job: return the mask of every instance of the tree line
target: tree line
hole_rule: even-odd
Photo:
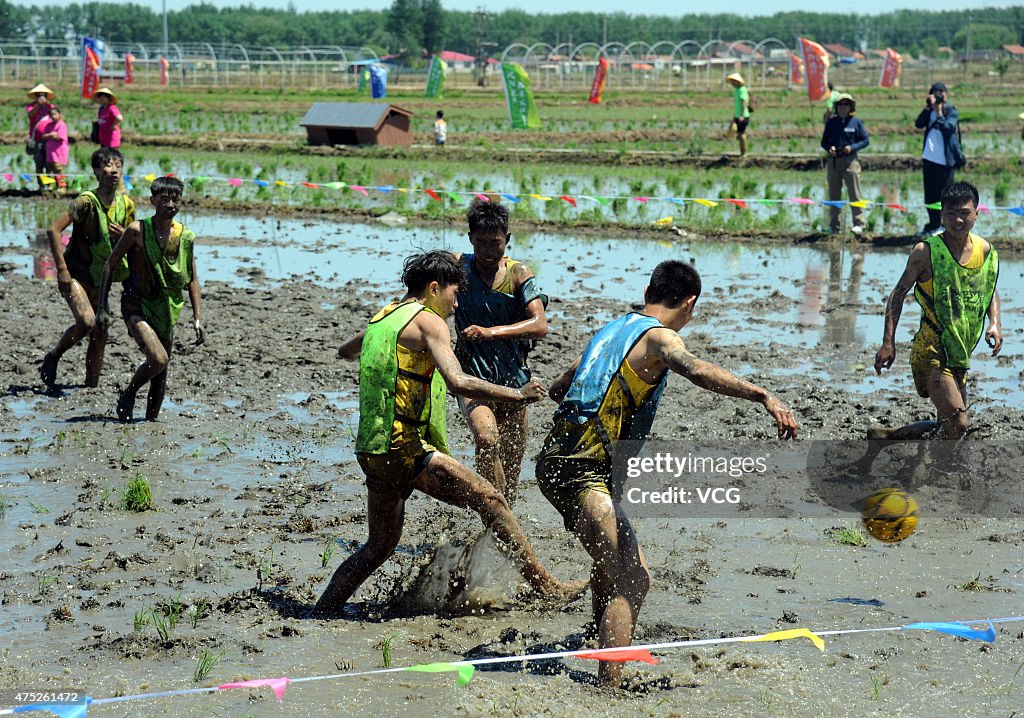
[[[902,10],[875,15],[834,13],[787,12],[758,17],[722,14],[667,17],[629,14],[571,13],[531,14],[516,9],[491,13],[444,10],[440,0],[394,0],[389,10],[297,12],[293,6],[286,10],[249,7],[220,8],[203,3],[168,12],[169,41],[188,42],[200,37],[212,45],[231,44],[285,48],[322,45],[369,46],[381,55],[398,54],[414,62],[424,54],[448,49],[477,56],[482,41],[485,48],[541,42],[551,44],[614,41],[694,41],[778,38],[792,48],[798,35],[826,43],[841,43],[853,49],[894,47],[904,54],[934,56],[943,45],[958,51],[992,49],[1008,43],[1024,44],[1024,6],[953,11]],[[0,37],[22,37],[40,40],[59,40],[91,35],[109,42],[161,43],[162,16],[150,8],[132,3],[97,2],[56,6],[23,6],[0,0]]]

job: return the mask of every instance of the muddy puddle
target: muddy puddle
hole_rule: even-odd
[[[478,519],[415,494],[408,502],[405,530],[395,558],[359,590],[344,619],[329,621],[304,618],[332,572],[365,538],[365,501],[360,470],[353,460],[357,367],[335,359],[336,346],[396,292],[401,259],[417,247],[464,246],[462,234],[424,228],[192,214],[183,218],[198,234],[208,345],[195,348],[185,330],[178,336],[161,421],[116,424],[113,403],[140,356],[120,325],[113,328],[100,388],[82,389],[83,350],[73,349],[59,367],[60,392],[49,397],[40,388],[35,365],[70,319],[40,256],[28,238],[31,222],[0,229],[0,328],[6,341],[0,351],[0,548],[0,687],[79,687],[96,697],[185,689],[237,680],[346,673],[383,667],[385,644],[393,666],[590,646],[588,597],[556,610],[532,603],[495,553],[482,552],[474,564],[488,592],[460,612],[394,602],[432,556],[473,543],[482,530]],[[1023,704],[1018,669],[1024,660],[1021,624],[1000,624],[994,646],[923,632],[860,634],[829,639],[824,655],[803,640],[664,651],[657,666],[627,667],[630,690],[608,691],[593,686],[594,662],[570,659],[481,670],[467,688],[456,688],[452,675],[394,674],[291,685],[281,706],[267,689],[174,697],[90,708],[89,716],[560,715],[817,715],[1010,715]],[[684,339],[693,352],[770,387],[796,411],[806,440],[860,437],[872,423],[896,425],[930,414],[910,383],[905,354],[917,310],[905,310],[895,371],[877,379],[869,367],[881,329],[882,299],[902,270],[907,250],[727,243],[693,237],[661,242],[516,232],[509,254],[532,263],[551,298],[552,331],[533,356],[534,373],[546,384],[556,379],[598,325],[640,299],[651,266],[665,258],[693,259],[706,287]],[[655,578],[636,633],[645,643],[738,635],[798,627],[823,630],[1016,615],[1024,585],[1024,518],[924,518],[912,537],[897,545],[844,546],[834,536],[857,518],[808,496],[808,517],[723,519],[638,518],[635,523]],[[1018,442],[1024,435],[1021,387],[1021,263],[1012,254],[1003,259],[1001,286],[1006,345],[998,361],[979,354],[972,366],[972,417],[986,437]],[[683,440],[712,436],[769,441],[774,429],[761,407],[709,394],[673,378],[655,424],[656,438]],[[532,467],[554,405],[534,405],[517,517],[551,571],[566,579],[587,575],[583,552],[537,489]],[[456,457],[471,462],[473,442],[451,401],[448,426]],[[153,509],[132,512],[125,499],[137,475],[150,483]],[[193,675],[204,649],[220,658],[206,677]]]

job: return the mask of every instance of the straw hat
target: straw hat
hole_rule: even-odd
[[[851,103],[851,112],[856,112],[856,102],[852,96],[848,93],[840,93],[836,98],[832,106],[836,106],[840,103],[845,101]]]
[[[1019,119],[1024,120],[1024,112],[1022,112],[1019,116],[1018,114]]]
[[[98,96],[102,94],[108,95],[111,99],[111,104],[117,104],[118,99],[114,93],[107,87],[101,87],[93,93],[92,98],[95,102],[99,102]]]
[[[726,77],[726,82],[734,82],[741,86],[746,84],[743,78],[739,73],[734,72]]]
[[[27,92],[29,98],[34,99],[39,94],[44,92],[47,96],[48,100],[53,100],[55,97],[55,93],[43,84],[41,82]]]

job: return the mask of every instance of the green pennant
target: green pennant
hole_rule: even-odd
[[[593,199],[600,204],[605,206],[609,206],[609,200],[605,198],[595,196]]]
[[[446,191],[445,193],[452,202],[459,203],[463,201],[460,195],[452,191]]]
[[[457,686],[465,686],[469,684],[473,677],[476,668],[472,664],[462,663],[434,662],[436,663],[422,664],[409,667],[405,670],[418,672],[433,673],[456,671],[457,675]]]
[[[941,201],[925,205],[926,208],[932,210],[941,210],[942,208]]]

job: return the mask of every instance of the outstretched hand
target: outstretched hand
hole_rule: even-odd
[[[794,413],[791,409],[771,394],[764,402],[765,408],[768,412],[775,420],[778,432],[778,438],[783,439],[791,439],[796,438],[799,429]]]
[[[999,325],[990,325],[985,334],[985,339],[987,344],[992,350],[992,356],[997,356],[1002,347],[1003,339]]]
[[[896,356],[895,347],[890,344],[883,344],[876,354],[874,365],[876,374],[880,375],[883,368],[889,369],[894,361]]]
[[[530,381],[520,389],[525,403],[533,403],[542,399],[547,394],[544,388],[538,381]]]

